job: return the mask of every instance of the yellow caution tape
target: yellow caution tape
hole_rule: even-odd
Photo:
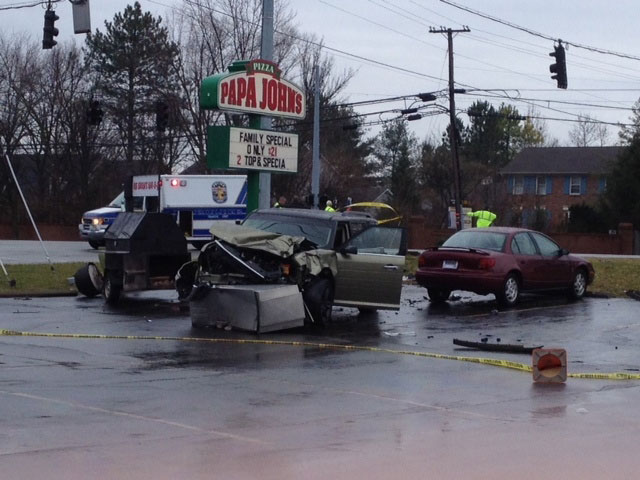
[[[396,216],[392,218],[382,219],[377,219],[378,224],[381,225],[392,222],[398,222],[402,220],[402,216],[391,206],[387,204],[378,202],[358,202],[360,203],[350,204],[345,206],[340,209],[340,211],[348,211],[354,208],[374,208],[385,209],[390,210]]]
[[[532,366],[523,363],[484,357],[473,357],[404,350],[399,350],[367,346],[276,340],[185,337],[125,335],[82,334],[26,332],[0,329],[0,336],[17,336],[59,338],[90,339],[148,340],[201,342],[208,343],[251,344],[268,345],[297,346],[348,351],[364,351],[415,356],[419,357],[460,361],[494,366],[527,372],[532,372]],[[567,377],[585,379],[614,380],[640,380],[640,374],[614,372],[616,373],[570,373]]]

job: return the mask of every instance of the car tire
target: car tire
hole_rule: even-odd
[[[103,285],[103,279],[95,263],[89,262],[74,273],[74,283],[78,292],[90,298],[101,293]]]
[[[581,299],[585,295],[587,287],[587,274],[583,268],[579,268],[574,275],[573,280],[570,287],[568,291],[568,295],[570,299],[575,300]]]
[[[321,278],[313,282],[307,290],[304,296],[311,319],[312,323],[322,326],[331,322],[333,302],[334,293],[333,289],[333,285],[330,279],[325,278]]]
[[[122,285],[117,281],[115,272],[109,272],[105,274],[103,289],[103,295],[105,299],[106,303],[114,305],[118,303],[122,290]]]
[[[507,307],[512,307],[516,305],[518,301],[520,294],[520,283],[518,278],[516,274],[510,273],[506,278],[503,284],[502,290],[500,292],[496,293],[496,297],[500,305]]]
[[[427,290],[429,298],[432,303],[437,304],[445,303],[448,299],[452,291],[438,288],[428,288]]]
[[[88,240],[89,245],[94,249],[99,249],[100,246],[102,246],[102,243],[98,241],[90,240]]]

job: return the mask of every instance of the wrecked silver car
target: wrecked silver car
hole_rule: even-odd
[[[222,225],[211,228],[213,241],[204,247],[197,261],[185,264],[175,277],[179,297],[190,302],[192,324],[196,327],[222,325],[254,331],[270,331],[300,326],[307,322],[321,325],[330,321],[333,304],[368,310],[399,308],[407,233],[402,228],[378,226],[376,221],[367,215],[292,209],[268,209],[253,212],[242,225]]]

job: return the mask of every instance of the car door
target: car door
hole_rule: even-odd
[[[334,303],[338,305],[387,309],[399,309],[406,249],[406,230],[398,227],[390,227],[372,226],[353,237],[337,250],[338,271],[335,281]]]
[[[536,243],[543,259],[540,272],[541,282],[544,288],[562,288],[569,285],[571,278],[571,267],[565,256],[560,255],[561,251],[560,246],[547,236],[537,232],[530,233]]]
[[[511,242],[511,250],[513,255],[520,270],[523,284],[522,285],[522,290],[530,290],[542,288],[542,276],[541,272],[542,264],[542,258],[533,240],[527,232],[521,232],[514,235]]]

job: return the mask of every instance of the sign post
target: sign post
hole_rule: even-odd
[[[257,59],[249,61],[236,61],[229,67],[228,72],[208,77],[202,81],[200,93],[200,105],[202,109],[210,109],[249,114],[251,127],[259,127],[261,115],[298,119],[304,119],[306,114],[305,95],[299,87],[281,78],[281,71],[277,65],[267,60]],[[258,209],[259,197],[259,172],[297,173],[298,141],[297,135],[256,128],[242,128],[222,126],[210,126],[208,130],[207,143],[207,164],[210,168],[241,169],[248,170],[248,186],[247,211]]]

